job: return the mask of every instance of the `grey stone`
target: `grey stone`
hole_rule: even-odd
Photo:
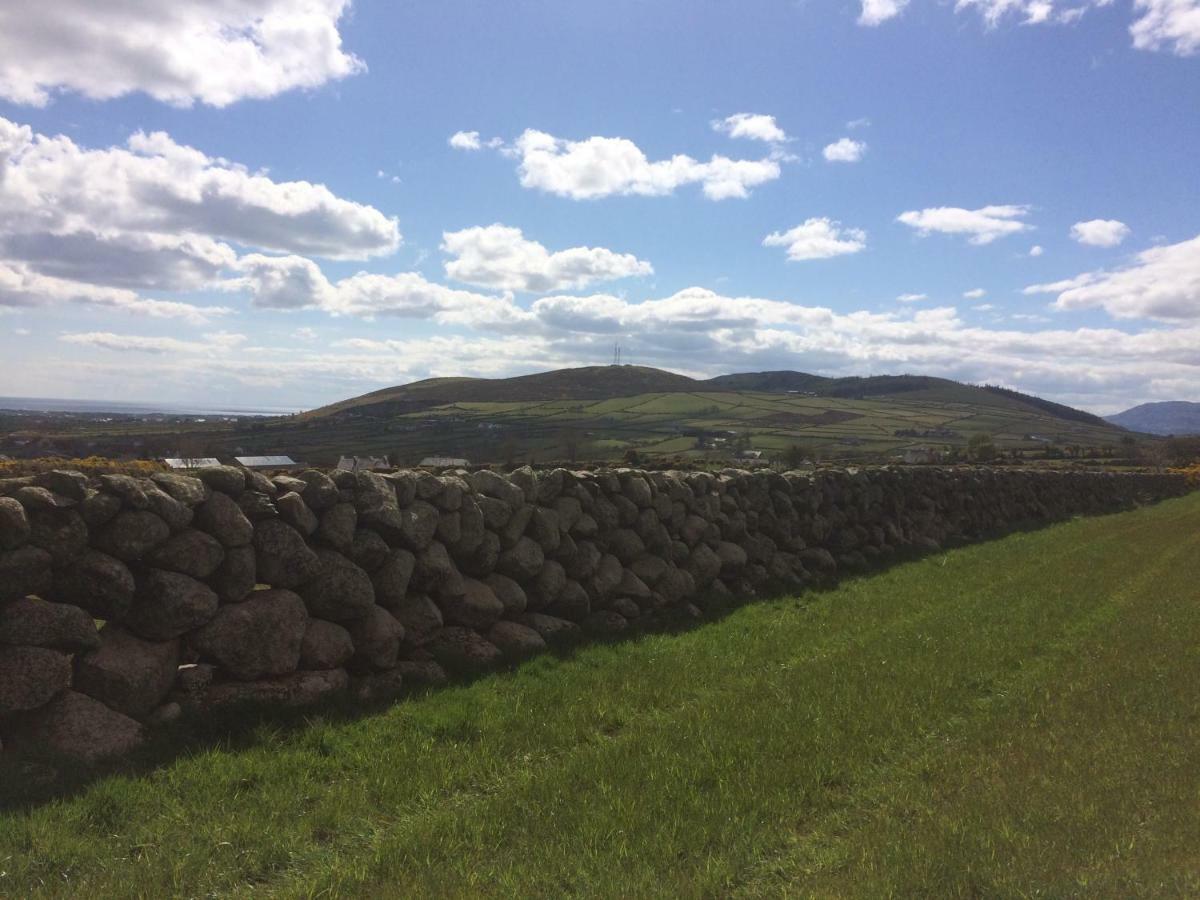
[[[304,708],[331,698],[346,691],[349,685],[349,676],[343,668],[319,671],[303,671],[250,682],[235,681],[211,684],[196,700],[199,709],[208,711],[230,709],[245,706],[275,708]]]
[[[192,521],[194,514],[192,507],[180,502],[151,482],[145,482],[145,495],[148,509],[166,522],[172,531],[178,531],[187,527]]]
[[[500,621],[492,625],[486,635],[489,642],[495,645],[506,659],[512,660],[525,658],[546,649],[546,642],[538,632],[527,626],[511,621]]]
[[[522,488],[494,472],[487,470],[480,470],[469,474],[468,479],[471,486],[477,493],[503,501],[509,506],[511,510],[515,510],[525,503],[526,495]]]
[[[388,609],[404,627],[406,640],[409,646],[419,646],[424,643],[444,625],[444,620],[441,610],[427,594],[412,593]]]
[[[92,765],[107,759],[125,756],[137,749],[144,742],[144,730],[136,721],[81,693],[66,690],[57,698],[21,721],[18,729],[8,735],[14,750],[39,759],[65,760],[77,764]]]
[[[87,549],[89,537],[88,529],[81,516],[73,509],[45,509],[33,511],[30,517],[32,527],[29,539],[29,543],[49,552],[55,565],[60,566],[66,565]]]
[[[216,538],[224,547],[238,547],[250,544],[255,536],[255,528],[234,499],[222,492],[216,491],[203,503],[196,508],[194,519],[195,526]],[[261,523],[265,526],[273,523],[269,521]]]
[[[307,670],[337,669],[343,667],[354,655],[355,649],[350,633],[341,625],[320,619],[309,619],[301,645],[300,658],[300,667]]]
[[[158,516],[146,510],[123,510],[93,538],[92,544],[94,548],[126,562],[137,560],[170,536],[169,526]]]
[[[307,505],[300,494],[293,492],[288,492],[277,497],[275,503],[281,518],[288,524],[305,536],[311,535],[316,531],[319,521],[316,514]]]
[[[225,557],[225,550],[218,540],[205,532],[189,529],[175,534],[146,555],[146,562],[154,567],[184,574],[199,579],[206,579],[219,568]]]
[[[415,566],[415,556],[407,550],[398,549],[390,551],[387,561],[372,575],[372,581],[375,591],[376,602],[388,609],[394,609],[403,602],[408,593],[409,586]]]
[[[230,548],[225,551],[223,560],[209,579],[209,585],[216,593],[221,603],[238,603],[245,599],[254,589],[257,583],[257,569],[255,548],[249,546]]]
[[[268,520],[260,523],[253,533],[253,541],[256,553],[257,576],[260,581],[275,587],[294,588],[317,576],[321,569],[321,560],[294,528],[279,520]]]
[[[75,564],[55,571],[52,589],[48,593],[49,599],[78,606],[95,617],[106,620],[120,620],[128,613],[133,601],[135,590],[134,578],[128,567],[120,560],[95,550],[89,550],[83,554]]]
[[[148,505],[145,493],[143,480],[125,474],[104,474],[99,476],[99,482],[103,490],[120,498],[125,505],[135,509],[146,509]]]
[[[407,508],[399,512],[400,521],[399,538],[408,548],[417,551],[425,549],[433,539],[439,523],[440,515],[436,507],[424,501],[416,500]]]
[[[350,503],[337,503],[323,511],[317,531],[318,538],[343,553],[350,550],[356,535],[358,515],[354,505]]]
[[[317,574],[297,589],[313,617],[339,622],[355,619],[369,613],[375,605],[375,593],[370,577],[348,559],[335,551],[323,548],[316,550]]]
[[[590,635],[601,636],[613,636],[621,634],[628,630],[629,624],[627,619],[619,613],[611,610],[598,610],[587,615],[582,621],[583,630]]]
[[[440,594],[461,594],[463,589],[463,578],[448,553],[444,545],[437,541],[432,541],[429,545],[417,554],[412,579],[412,586],[418,590]]]
[[[113,709],[134,718],[142,718],[162,701],[174,684],[179,661],[179,640],[156,642],[144,640],[117,626],[107,625],[100,631],[100,647],[77,658],[75,666],[74,689],[102,702]]]
[[[124,621],[130,629],[140,636],[153,641],[166,641],[202,626],[217,612],[219,601],[217,595],[206,585],[186,575],[151,568],[139,576],[133,605]]]
[[[234,497],[238,496],[246,487],[246,479],[243,470],[232,466],[220,465],[201,468],[196,471],[197,477],[215,491]]]
[[[70,657],[58,651],[40,647],[18,646],[0,646],[0,716],[35,709],[49,702],[56,695],[69,686],[71,675]]]
[[[433,686],[442,685],[447,681],[447,676],[443,667],[439,663],[431,660],[400,660],[393,671],[402,675],[407,685]]]
[[[404,693],[405,681],[404,673],[394,667],[389,670],[370,673],[354,677],[351,682],[350,693],[355,700],[361,703],[373,703],[397,698]]]
[[[339,495],[337,486],[329,476],[317,470],[311,469],[300,472],[298,478],[306,484],[301,494],[306,504],[313,510],[320,511],[338,501]]]
[[[490,587],[504,608],[504,616],[511,618],[525,611],[528,601],[526,593],[522,587],[514,580],[498,573],[493,573],[484,578],[484,582]]]
[[[366,614],[344,624],[353,642],[355,652],[351,664],[358,671],[390,669],[397,662],[400,645],[405,636],[404,627],[391,613],[376,604],[370,608]]]
[[[43,487],[28,485],[16,490],[12,495],[20,504],[28,510],[47,509],[59,509],[77,506],[77,501],[53,492]]]
[[[527,613],[517,618],[517,622],[530,628],[542,636],[545,641],[550,644],[558,644],[570,642],[578,639],[582,633],[579,625],[570,621],[542,613]]]
[[[53,575],[51,554],[44,550],[27,544],[10,551],[0,552],[0,602],[25,596],[29,594],[43,594],[51,587]]]
[[[347,553],[350,559],[366,571],[373,573],[385,563],[392,550],[378,533],[370,529],[358,528],[355,532],[350,546]]]
[[[168,473],[156,473],[151,476],[151,480],[172,497],[190,507],[194,507],[208,499],[211,493],[211,488],[198,478]]]
[[[98,529],[112,520],[121,509],[121,501],[118,497],[103,491],[89,490],[77,508],[81,516],[90,529]]]
[[[440,595],[438,604],[447,623],[453,625],[461,625],[484,631],[501,618],[505,612],[504,605],[487,584],[473,579],[464,579],[463,594],[457,595]]]
[[[0,605],[0,644],[37,646],[71,652],[84,651],[98,646],[100,642],[92,616],[77,606],[29,598],[21,598]]]
[[[544,554],[539,544],[530,538],[522,536],[513,547],[501,553],[497,562],[497,568],[499,572],[513,578],[518,581],[526,581],[536,576],[541,569],[544,562]]]
[[[292,672],[297,668],[308,623],[307,609],[300,597],[288,590],[277,589],[256,592],[244,602],[222,607],[212,619],[189,637],[190,644],[206,658],[215,662],[225,671],[242,680],[250,680]]]
[[[277,508],[274,498],[262,492],[247,490],[238,496],[235,501],[245,517],[252,523],[274,518],[280,515],[281,510]]]
[[[450,671],[466,673],[475,673],[485,671],[502,661],[502,654],[499,649],[472,629],[458,626],[447,626],[435,633],[425,646],[440,665]]]
[[[10,497],[0,497],[0,551],[14,549],[27,541],[31,531],[31,526],[25,509],[18,501]]]

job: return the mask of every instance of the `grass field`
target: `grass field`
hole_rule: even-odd
[[[0,894],[7,896],[559,896],[1080,897],[1195,896],[1200,890],[1200,501],[1199,494],[1124,514],[1076,521],[914,561],[824,592],[751,605],[689,632],[591,648],[430,694],[362,719],[317,718],[300,730],[262,724],[249,738],[181,757],[149,774],[111,776],[64,800],[0,815]]]

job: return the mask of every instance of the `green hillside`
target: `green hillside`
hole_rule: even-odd
[[[355,720],[331,710],[288,728],[273,723],[177,757],[165,746],[154,770],[113,775],[52,803],[0,813],[0,894],[13,897],[340,896],[521,897],[1195,897],[1200,890],[1195,801],[1200,792],[1200,554],[1200,493],[1128,513],[1079,520],[910,562],[823,592],[753,604],[689,632],[586,648],[458,685]]]

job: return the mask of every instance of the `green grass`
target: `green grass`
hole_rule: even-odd
[[[421,697],[359,721],[316,719],[299,731],[262,724],[250,741],[193,752],[149,774],[110,776],[70,798],[0,816],[0,895],[546,896],[1094,897],[1195,896],[1200,881],[1200,494],[1125,514],[1072,522],[910,562],[822,593],[755,604],[687,633],[590,648]]]

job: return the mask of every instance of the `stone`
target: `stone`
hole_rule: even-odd
[[[501,550],[501,543],[499,538],[494,532],[486,531],[477,546],[468,552],[456,551],[455,558],[461,572],[479,578],[486,577],[493,572],[497,564]]]
[[[31,532],[31,526],[25,509],[18,501],[10,497],[0,497],[0,551],[15,549],[27,541]]]
[[[459,626],[446,626],[435,633],[426,645],[426,649],[431,653],[436,661],[446,669],[453,672],[472,674],[482,672],[497,665],[503,658],[501,651],[493,644],[471,629]]]
[[[71,664],[70,657],[58,651],[40,647],[20,646],[0,646],[0,716],[35,709],[47,703],[69,686],[71,677]]]
[[[581,623],[583,629],[587,634],[600,637],[609,637],[621,634],[629,629],[629,621],[617,611],[610,609],[595,611],[584,617]]]
[[[519,581],[526,581],[536,576],[544,564],[544,554],[540,545],[530,538],[522,536],[514,546],[502,552],[497,561],[497,571]]]
[[[796,554],[803,564],[812,569],[825,573],[835,572],[838,564],[832,554],[827,549],[820,547],[805,547]]]
[[[53,701],[22,720],[17,729],[8,735],[14,750],[37,759],[62,760],[79,765],[93,765],[105,760],[128,755],[140,747],[145,738],[142,726],[134,720],[81,693],[67,690]]]
[[[489,470],[480,470],[469,474],[467,479],[474,490],[479,494],[505,502],[514,511],[525,503],[526,496],[524,490],[516,484]]]
[[[461,594],[463,590],[463,578],[443,544],[433,540],[425,549],[416,554],[411,587],[428,593],[449,594]]]
[[[547,644],[540,634],[531,628],[513,621],[499,621],[491,626],[486,635],[488,641],[497,647],[505,658],[511,660],[519,660],[536,654],[546,649]]]
[[[551,615],[577,622],[585,618],[590,611],[590,599],[585,589],[577,581],[567,580],[563,589],[555,600],[546,607],[545,611]]]
[[[309,619],[301,645],[299,668],[310,670],[335,669],[343,667],[354,656],[355,648],[350,633],[341,625],[320,619]]]
[[[275,504],[282,520],[305,536],[312,535],[317,529],[319,522],[317,515],[307,505],[300,494],[293,492],[287,492],[275,498]]]
[[[505,526],[499,533],[502,545],[506,549],[513,547],[524,535],[533,516],[534,508],[530,506],[523,506],[514,512]]]
[[[656,586],[658,582],[667,572],[669,568],[667,562],[660,557],[649,555],[631,562],[630,568],[642,581],[652,588]]]
[[[71,652],[81,652],[99,646],[100,642],[94,621],[89,614],[77,606],[29,598],[21,598],[0,605],[0,644],[35,646]]]
[[[621,528],[614,531],[609,535],[608,546],[611,553],[615,555],[622,564],[626,566],[630,565],[645,553],[645,545],[641,537],[633,530],[626,528]]]
[[[208,623],[189,636],[189,643],[206,659],[217,663],[224,671],[241,680],[251,680],[294,672],[299,664],[302,643],[307,629],[308,616],[304,601],[293,592],[283,589],[255,591],[245,602],[222,607]]]
[[[487,576],[483,580],[491,589],[504,608],[503,616],[511,618],[525,611],[528,603],[528,599],[525,591],[516,581],[504,575],[494,573]]]
[[[119,498],[107,492],[93,490],[89,490],[76,508],[90,529],[98,529],[112,520],[121,509],[121,502]]]
[[[537,498],[538,474],[531,466],[527,465],[513,470],[508,477],[510,482],[522,490],[525,502],[531,504],[535,503]]]
[[[38,483],[55,493],[73,500],[80,501],[84,499],[89,488],[87,478],[82,472],[63,470],[53,470],[38,476]]]
[[[339,501],[339,494],[337,486],[329,476],[317,470],[311,469],[299,473],[298,478],[306,485],[300,493],[309,508],[317,512]]]
[[[405,679],[403,672],[393,668],[387,671],[374,672],[354,677],[351,682],[350,694],[358,703],[374,703],[399,698],[404,692]]]
[[[248,490],[239,495],[235,501],[245,517],[252,523],[277,517],[281,514],[273,498],[262,492]]]
[[[425,549],[434,538],[440,519],[440,514],[436,507],[424,501],[416,500],[407,508],[399,512],[400,520],[399,538],[410,550],[417,551]]]
[[[139,576],[133,604],[123,623],[140,636],[152,641],[166,641],[184,634],[201,626],[210,620],[217,611],[219,604],[217,596],[208,586],[186,575],[152,568]]]
[[[52,586],[48,595],[49,599],[78,606],[94,617],[106,620],[120,620],[127,614],[132,604],[135,592],[135,580],[128,567],[118,559],[96,550],[88,550],[71,566],[55,571]],[[0,585],[5,582],[0,573]]]
[[[437,540],[446,545],[457,545],[461,540],[461,515],[456,511],[452,512],[442,511],[439,516],[439,520],[435,535]]]
[[[611,554],[605,554],[601,557],[593,583],[599,597],[606,598],[616,591],[623,579],[625,570],[618,558]]]
[[[376,606],[374,589],[370,577],[361,569],[336,551],[320,548],[313,554],[317,560],[317,574],[297,589],[312,616],[332,621],[343,622],[364,616]]]
[[[655,591],[670,605],[695,595],[697,589],[695,581],[690,573],[682,569],[670,567],[654,586]]]
[[[196,694],[201,692],[214,682],[216,675],[216,667],[208,663],[190,663],[179,666],[176,675],[176,685],[180,691],[189,694]]]
[[[294,588],[316,577],[321,571],[322,566],[321,559],[295,529],[280,520],[268,520],[260,523],[253,531],[253,540],[256,556],[257,576],[260,582],[283,588]]]
[[[156,642],[144,640],[124,629],[110,624],[100,630],[100,647],[76,658],[73,688],[130,717],[140,718],[146,715],[165,698],[175,682],[180,653],[178,640]]]
[[[618,613],[627,619],[635,619],[641,616],[641,612],[640,608],[636,602],[630,598],[620,597],[611,601],[609,608],[613,611]]]
[[[441,610],[428,595],[416,593],[407,596],[388,610],[404,626],[406,643],[410,646],[420,646],[425,642],[445,624]]]
[[[254,470],[245,469],[243,473],[245,477],[247,489],[273,497],[278,492],[278,488],[264,473]]]
[[[486,583],[472,579],[464,579],[463,592],[459,595],[443,595],[439,597],[439,605],[446,623],[453,625],[461,625],[483,631],[487,629],[505,614],[505,606]]]
[[[720,574],[722,563],[720,558],[707,544],[699,543],[693,549],[686,567],[697,585],[702,588],[707,586]]]
[[[178,501],[190,507],[194,507],[208,499],[212,490],[199,478],[168,473],[156,473],[151,476],[151,480],[161,489]]]
[[[82,518],[75,509],[46,509],[36,510],[30,515],[31,529],[29,543],[50,553],[55,566],[65,566],[87,549],[89,536],[88,529]]]
[[[721,573],[723,578],[731,574],[736,574],[746,567],[748,560],[748,556],[745,550],[737,544],[729,541],[720,541],[715,551],[721,563]]]
[[[629,570],[627,569],[623,571],[621,580],[616,589],[617,594],[625,596],[641,601],[650,600],[652,593],[646,584]]]
[[[415,557],[410,551],[403,549],[390,550],[388,557],[371,578],[375,591],[375,602],[388,609],[393,609],[403,602],[408,593],[409,586],[415,567]]]
[[[400,660],[393,671],[402,676],[408,685],[435,686],[444,684],[447,680],[446,672],[440,664],[432,660]]]
[[[555,511],[542,507],[534,507],[531,515],[530,526],[531,537],[539,543],[545,553],[549,554],[558,549],[561,541],[561,536],[558,517]]]
[[[470,496],[464,496],[461,507],[458,512],[459,536],[455,549],[470,552],[477,548],[482,541],[486,530],[484,516],[476,500]]]
[[[385,564],[392,550],[378,533],[370,529],[358,528],[354,533],[352,543],[346,552],[350,559],[366,571],[372,573]]]
[[[333,505],[321,513],[317,534],[318,538],[344,554],[350,549],[355,539],[358,519],[358,514],[353,504],[341,502]]]
[[[639,473],[628,473],[621,478],[623,496],[640,508],[645,508],[651,506],[653,497],[650,485]]]
[[[170,536],[170,528],[162,518],[146,510],[123,510],[92,539],[92,547],[125,562],[137,560]]]
[[[199,579],[206,579],[219,568],[225,557],[225,551],[219,540],[204,532],[192,528],[175,534],[146,555],[146,562],[154,567],[184,574]]]
[[[257,566],[255,549],[250,546],[228,548],[224,553],[224,559],[209,579],[208,584],[215,591],[221,603],[238,603],[245,599],[254,589],[257,583]]]
[[[238,496],[246,487],[246,479],[243,470],[232,466],[221,465],[199,468],[195,475],[213,490],[234,497]]]
[[[53,492],[43,487],[28,485],[16,490],[12,495],[26,510],[49,509],[59,509],[77,506],[77,501]]]
[[[225,547],[237,547],[249,545],[255,536],[256,529],[233,498],[222,492],[214,492],[207,500],[196,508],[194,519],[195,526],[213,536]],[[273,523],[269,520],[261,524],[265,526]]]
[[[27,544],[10,551],[0,552],[0,603],[32,594],[41,595],[51,587],[53,580],[52,558],[49,552]]]
[[[529,609],[542,609],[557,599],[565,586],[567,579],[564,567],[556,561],[548,560],[543,565],[531,584],[527,593]]]
[[[211,684],[196,700],[200,709],[210,711],[235,709],[239,707],[258,707],[291,709],[309,707],[346,691],[349,685],[349,677],[345,669],[338,669],[317,671],[303,671],[250,682],[235,681]]]
[[[144,489],[147,503],[147,509],[162,518],[173,532],[186,528],[191,522],[194,516],[193,508],[177,500],[151,482],[147,482]]]
[[[517,622],[530,628],[539,634],[549,644],[560,644],[578,640],[582,633],[580,626],[573,622],[546,614],[538,613],[527,613],[517,617]]]
[[[364,615],[344,624],[350,634],[355,651],[351,666],[359,671],[376,670],[385,670],[393,667],[397,661],[400,645],[405,635],[404,627],[391,613],[376,604]]]
[[[475,502],[483,517],[485,528],[495,531],[501,529],[505,526],[513,514],[513,507],[506,502],[496,498],[481,495],[477,497]]]

